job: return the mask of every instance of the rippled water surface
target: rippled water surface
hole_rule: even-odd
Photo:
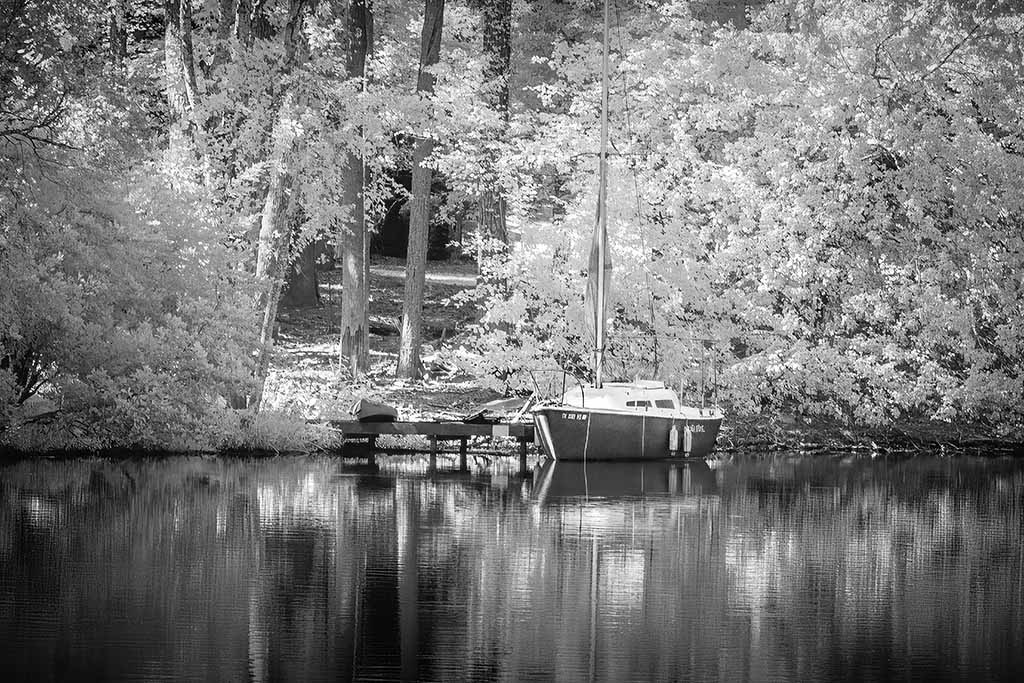
[[[381,459],[376,469],[327,458],[18,461],[0,465],[0,671],[12,679],[411,680],[1013,680],[1024,668],[1024,462],[1007,459],[772,457],[670,465],[549,465],[525,480],[490,466],[472,474],[434,473],[401,457]]]

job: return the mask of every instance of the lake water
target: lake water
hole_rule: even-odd
[[[6,680],[604,680],[923,680],[1013,680],[1024,668],[1024,461],[1010,459],[829,457],[744,457],[713,463],[544,467],[525,480],[508,472],[515,464],[502,458],[469,474],[427,472],[424,458],[383,457],[375,468],[326,457],[37,460],[0,464],[0,668]]]

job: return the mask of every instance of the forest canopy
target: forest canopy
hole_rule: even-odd
[[[260,405],[273,347],[278,302],[296,263],[332,257],[345,272],[340,363],[354,375],[366,371],[366,243],[396,195],[411,200],[413,222],[473,213],[478,227],[462,251],[479,259],[479,322],[450,343],[444,353],[481,383],[504,391],[529,392],[536,370],[560,367],[586,378],[592,350],[582,308],[587,247],[594,220],[600,100],[601,12],[592,0],[481,0],[406,2],[347,0],[11,0],[0,20],[0,439],[13,433],[31,396],[44,396],[59,408],[61,424],[86,445],[191,446],[214,443]],[[618,0],[612,4],[609,227],[612,264],[610,372],[623,378],[656,376],[695,392],[708,362],[718,374],[718,397],[732,413],[794,412],[878,425],[911,417],[979,423],[1004,436],[1024,428],[1024,191],[1024,14],[1017,3],[994,0],[805,0],[705,2]],[[417,375],[418,339],[403,371]],[[411,172],[415,200],[397,179]]]

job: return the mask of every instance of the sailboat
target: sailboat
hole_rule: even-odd
[[[589,274],[586,299],[589,319],[594,330],[594,384],[589,386],[580,385],[567,391],[557,401],[540,403],[531,410],[537,435],[546,454],[555,460],[576,461],[603,460],[646,460],[679,457],[705,457],[713,450],[724,413],[716,406],[684,406],[673,389],[658,381],[602,382],[606,332],[606,314],[611,265],[608,253],[607,224],[608,70],[609,16],[608,0],[604,1],[604,41],[602,63],[601,141],[599,167],[598,207],[589,261]]]

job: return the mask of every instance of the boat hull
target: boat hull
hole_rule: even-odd
[[[713,451],[722,420],[721,413],[698,417],[653,415],[644,411],[631,412],[581,408],[572,406],[545,406],[534,409],[533,414],[538,437],[547,455],[557,460],[570,461],[615,460],[652,460],[686,457],[705,457]],[[670,436],[674,425],[677,430],[677,439]]]

